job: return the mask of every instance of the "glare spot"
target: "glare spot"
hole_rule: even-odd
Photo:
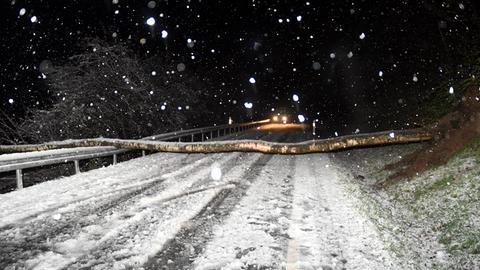
[[[166,37],[167,39],[168,34],[169,33],[165,30],[162,30],[161,35],[161,37],[165,39]]]
[[[149,1],[147,5],[148,8],[152,9],[156,7],[156,2],[154,1]]]
[[[156,22],[154,18],[153,17],[149,17],[151,18],[148,18],[146,22],[148,24],[146,25],[153,26],[154,26]]]
[[[222,176],[222,172],[220,167],[219,164],[215,163],[211,166],[211,170],[210,175],[212,179],[212,180],[217,181],[221,180]]]
[[[177,71],[182,72],[186,69],[186,67],[184,63],[180,63],[178,64],[177,65]]]
[[[302,115],[298,115],[298,119],[300,123],[306,122],[305,121],[305,117]]]

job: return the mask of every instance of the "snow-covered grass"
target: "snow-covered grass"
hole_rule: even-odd
[[[404,179],[385,190],[378,190],[372,187],[375,182],[384,180],[389,173],[383,170],[383,166],[397,160],[402,156],[418,147],[414,145],[398,146],[370,149],[360,149],[336,154],[337,159],[352,172],[351,191],[361,195],[363,202],[360,207],[369,215],[383,235],[384,241],[389,244],[390,250],[397,254],[399,262],[407,269],[480,269],[480,218],[478,214],[480,207],[480,145],[478,141],[468,146],[453,157],[444,165],[431,169],[409,180]]]

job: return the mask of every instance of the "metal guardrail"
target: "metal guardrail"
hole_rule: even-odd
[[[132,150],[116,149],[112,147],[95,147],[94,151],[84,149],[80,151],[73,148],[71,152],[46,155],[41,155],[29,158],[23,157],[3,160],[0,160],[0,172],[16,171],[16,179],[17,189],[23,188],[23,169],[73,162],[75,169],[75,174],[80,173],[79,161],[84,160],[109,156],[113,156],[113,165],[117,164],[118,160],[118,155]],[[176,131],[142,138],[145,140],[168,141],[189,142],[210,140],[210,139],[222,137],[255,128],[270,121],[271,120],[264,120],[246,123],[231,124]],[[146,155],[146,151],[142,151],[142,156]]]

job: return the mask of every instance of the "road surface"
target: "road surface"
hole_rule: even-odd
[[[296,156],[280,155],[266,155],[255,153],[187,154],[158,153],[149,156],[120,163],[116,165],[46,182],[17,191],[0,195],[0,269],[289,269],[397,269],[373,225],[356,208],[356,198],[345,189],[342,169],[332,162],[328,153]],[[257,138],[275,141],[293,141],[307,139],[309,135],[298,129],[250,131],[240,138]]]

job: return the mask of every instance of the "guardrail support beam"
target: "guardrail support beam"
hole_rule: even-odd
[[[117,159],[117,154],[114,154],[113,157],[113,165],[116,165],[118,160]]]
[[[17,189],[22,189],[23,187],[23,178],[22,169],[18,169],[17,168],[16,173]]]
[[[144,150],[142,150],[142,157],[145,157],[146,155],[146,151]]]
[[[75,174],[79,174],[80,172],[79,160],[74,160]]]

